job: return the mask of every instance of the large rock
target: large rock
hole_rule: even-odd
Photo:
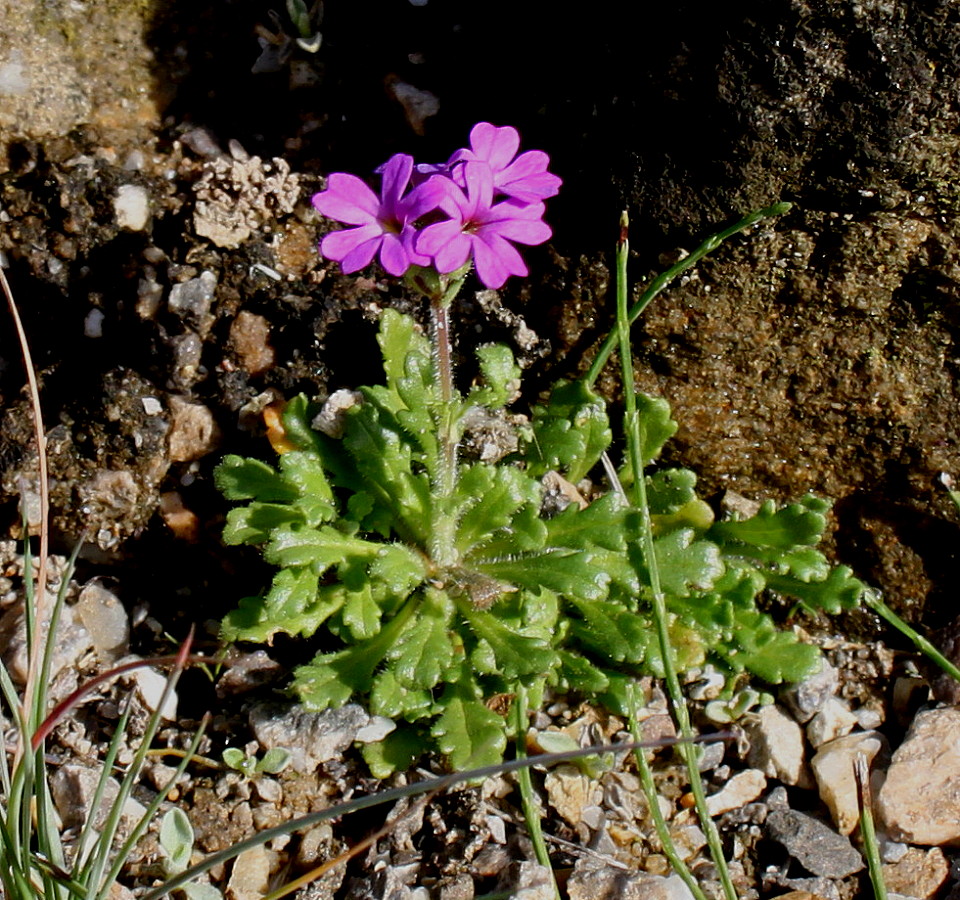
[[[918,713],[903,743],[894,753],[886,780],[877,797],[877,811],[892,838],[922,845],[939,845],[960,840],[960,708],[943,708]]]

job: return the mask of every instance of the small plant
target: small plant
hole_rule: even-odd
[[[164,871],[167,878],[172,878],[186,871],[193,861],[194,843],[194,832],[188,817],[181,809],[174,807],[165,814],[161,822],[159,837],[159,842],[164,854]],[[221,900],[222,894],[217,888],[208,884],[187,882],[181,888],[189,900]]]
[[[252,779],[261,774],[278,774],[288,766],[291,758],[290,752],[286,749],[275,747],[267,751],[261,759],[238,748],[230,747],[223,750],[221,757],[224,764],[229,768],[238,772],[247,779]]]
[[[229,512],[225,541],[258,545],[279,570],[268,593],[244,599],[222,626],[225,639],[265,642],[280,632],[319,639],[320,653],[294,673],[293,689],[309,709],[325,709],[355,698],[404,726],[363,752],[376,775],[404,767],[432,745],[457,767],[501,760],[509,724],[490,701],[523,693],[535,707],[546,685],[595,698],[615,711],[627,712],[634,675],[665,672],[653,607],[663,597],[666,629],[680,669],[711,662],[728,677],[729,691],[745,671],[771,683],[803,678],[819,653],[778,628],[757,603],[765,590],[793,598],[809,609],[833,612],[856,605],[865,587],[844,567],[831,567],[818,549],[830,503],[810,497],[779,509],[769,501],[752,518],[715,522],[687,469],[650,468],[676,428],[665,401],[636,393],[630,429],[640,436],[633,465],[618,473],[624,489],[565,505],[544,485],[579,482],[592,471],[612,442],[606,403],[591,389],[599,367],[583,380],[559,383],[512,436],[508,452],[496,461],[468,457],[463,440],[475,421],[507,422],[506,410],[518,392],[521,371],[506,346],[488,345],[477,348],[478,384],[461,394],[453,379],[450,308],[472,262],[486,287],[500,287],[509,275],[527,274],[513,243],[538,244],[550,237],[542,203],[561,186],[542,152],[517,153],[517,132],[482,123],[471,132],[471,144],[441,166],[418,166],[400,153],[384,165],[380,197],[353,175],[334,174],[313,203],[324,214],[355,227],[326,235],[320,250],[352,273],[379,256],[384,268],[426,296],[433,322],[427,338],[411,318],[388,309],[381,317],[379,340],[387,382],[361,388],[359,401],[335,421],[301,396],[286,404],[278,466],[231,455],[218,467],[217,484],[228,498],[245,504]]]

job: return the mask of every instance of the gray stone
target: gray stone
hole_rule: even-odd
[[[95,650],[109,658],[120,656],[125,652],[129,634],[129,623],[125,609],[115,594],[106,588],[97,580],[91,580],[81,590],[75,608],[77,615],[91,637]]]
[[[811,719],[837,691],[839,683],[838,671],[824,658],[818,671],[802,681],[782,691],[780,695],[781,699],[791,711],[799,722],[804,723]]]
[[[583,857],[576,865],[567,883],[567,895],[570,900],[693,900],[693,896],[683,881],[676,875],[668,877],[630,872]]]
[[[767,817],[766,826],[768,837],[784,846],[788,853],[813,875],[834,878],[842,878],[859,871],[864,867],[863,859],[847,838],[839,834],[817,819],[795,810],[774,810]]]
[[[292,770],[306,774],[312,772],[321,764],[337,757],[356,740],[358,732],[369,724],[371,718],[358,704],[351,704],[317,713],[305,711],[300,705],[257,704],[249,711],[249,722],[255,736],[265,751],[278,746],[291,752],[290,766]]]

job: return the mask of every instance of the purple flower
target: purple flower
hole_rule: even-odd
[[[487,163],[492,171],[495,191],[524,203],[534,203],[556,195],[562,182],[560,178],[547,171],[549,156],[541,151],[528,151],[516,157],[520,139],[517,130],[509,126],[499,128],[487,122],[481,122],[474,126],[470,135],[470,148],[456,151],[446,165],[460,185],[464,187],[463,179],[458,176],[456,163],[463,161],[481,160]]]
[[[369,264],[377,252],[384,269],[393,276],[402,276],[411,265],[428,266],[432,260],[416,250],[414,221],[429,211],[436,208],[443,192],[427,184],[419,185],[404,197],[413,169],[413,158],[405,154],[396,154],[381,167],[382,181],[380,198],[358,177],[343,172],[329,175],[326,190],[312,197],[313,206],[324,216],[355,227],[330,233],[324,237],[320,245],[320,252],[324,257],[340,262],[344,273],[355,272]]]
[[[528,271],[519,253],[511,242],[533,245],[546,241],[553,232],[543,221],[544,205],[540,202],[518,202],[513,199],[493,204],[495,172],[485,160],[466,160],[461,167],[465,191],[446,175],[435,175],[424,185],[441,193],[438,206],[451,219],[427,225],[416,240],[416,251],[431,257],[438,273],[449,273],[463,266],[472,255],[479,279],[489,288],[500,288],[510,275],[526,275]]]

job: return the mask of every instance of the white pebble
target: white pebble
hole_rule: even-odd
[[[102,325],[106,315],[98,308],[92,308],[85,317],[84,322],[84,335],[88,338],[98,338],[102,337]]]
[[[113,202],[114,212],[118,226],[133,231],[143,231],[149,219],[149,196],[146,189],[141,186],[128,184],[120,187]]]

